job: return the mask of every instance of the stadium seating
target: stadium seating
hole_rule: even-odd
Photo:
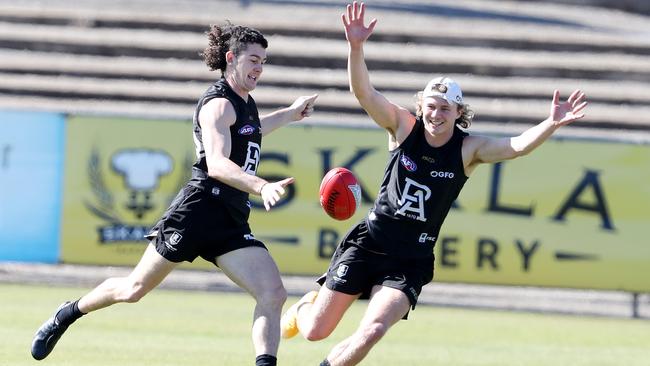
[[[320,93],[316,112],[310,123],[342,123],[357,126],[373,126],[348,91],[346,68],[347,47],[339,17],[343,10],[339,1],[244,1],[170,0],[101,1],[95,0],[28,2],[0,0],[0,108],[61,111],[68,113],[102,114],[188,120],[191,116],[198,96],[219,73],[209,72],[198,55],[206,44],[205,32],[210,24],[226,20],[259,28],[269,38],[268,62],[259,88],[253,94],[262,112],[291,103],[299,95]],[[566,95],[575,88],[583,88],[590,98],[589,118],[578,122],[572,132],[616,131],[618,135],[647,136],[650,132],[650,25],[647,16],[603,8],[553,3],[461,0],[449,1],[400,0],[396,1],[369,1],[367,18],[378,17],[379,23],[365,50],[373,84],[391,100],[405,106],[413,106],[415,92],[421,89],[432,76],[443,73],[455,78],[464,89],[466,100],[476,112],[475,129],[517,130],[545,118],[554,87]]]

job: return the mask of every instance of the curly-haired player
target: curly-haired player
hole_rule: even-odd
[[[211,70],[221,70],[221,78],[211,85],[199,100],[193,119],[194,140],[198,159],[192,169],[192,177],[178,194],[160,220],[146,237],[151,240],[140,261],[127,277],[108,279],[78,300],[64,303],[37,331],[31,347],[32,356],[38,360],[46,358],[68,327],[83,315],[122,302],[136,302],[157,286],[179,263],[200,257],[215,264],[234,282],[251,294],[256,301],[252,331],[252,337],[256,355],[256,365],[275,365],[280,335],[280,314],[287,295],[277,267],[263,243],[254,237],[248,223],[250,209],[249,194],[260,195],[267,211],[276,204],[285,193],[285,187],[293,182],[293,177],[271,183],[256,176],[260,155],[262,136],[292,121],[298,121],[311,114],[317,95],[300,97],[290,106],[260,117],[255,102],[249,93],[255,89],[262,73],[266,57],[267,39],[258,31],[249,27],[227,24],[222,26],[213,26],[208,33],[209,44],[203,53],[204,60]]]

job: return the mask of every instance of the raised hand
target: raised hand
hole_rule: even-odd
[[[554,121],[556,125],[561,126],[569,124],[586,116],[583,112],[587,105],[586,96],[581,90],[576,89],[565,102],[560,102],[560,94],[558,90],[554,90],[553,99],[550,111],[550,118]]]
[[[308,117],[313,113],[315,101],[319,94],[314,94],[310,96],[302,96],[296,99],[293,103],[289,108],[293,111],[293,121],[297,121],[301,120],[306,117]]]
[[[367,40],[372,33],[377,22],[377,19],[372,19],[367,28],[364,24],[365,3],[358,4],[356,0],[352,3],[347,5],[347,14],[342,14],[341,16],[345,31],[346,38],[351,45],[356,46],[360,45]]]

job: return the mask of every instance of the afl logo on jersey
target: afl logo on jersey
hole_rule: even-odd
[[[256,128],[250,125],[246,125],[239,129],[238,133],[241,135],[250,135],[254,133],[255,129]]]
[[[410,172],[413,172],[417,170],[417,166],[414,161],[413,161],[408,157],[406,155],[402,155],[400,159],[401,164]]]

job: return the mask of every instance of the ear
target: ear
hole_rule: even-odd
[[[456,104],[457,108],[457,115],[455,119],[457,119],[461,117],[463,113],[463,108],[464,110],[463,106],[462,106],[458,104]]]
[[[227,51],[225,55],[226,62],[229,64],[233,62],[235,58],[235,55],[233,51]]]

